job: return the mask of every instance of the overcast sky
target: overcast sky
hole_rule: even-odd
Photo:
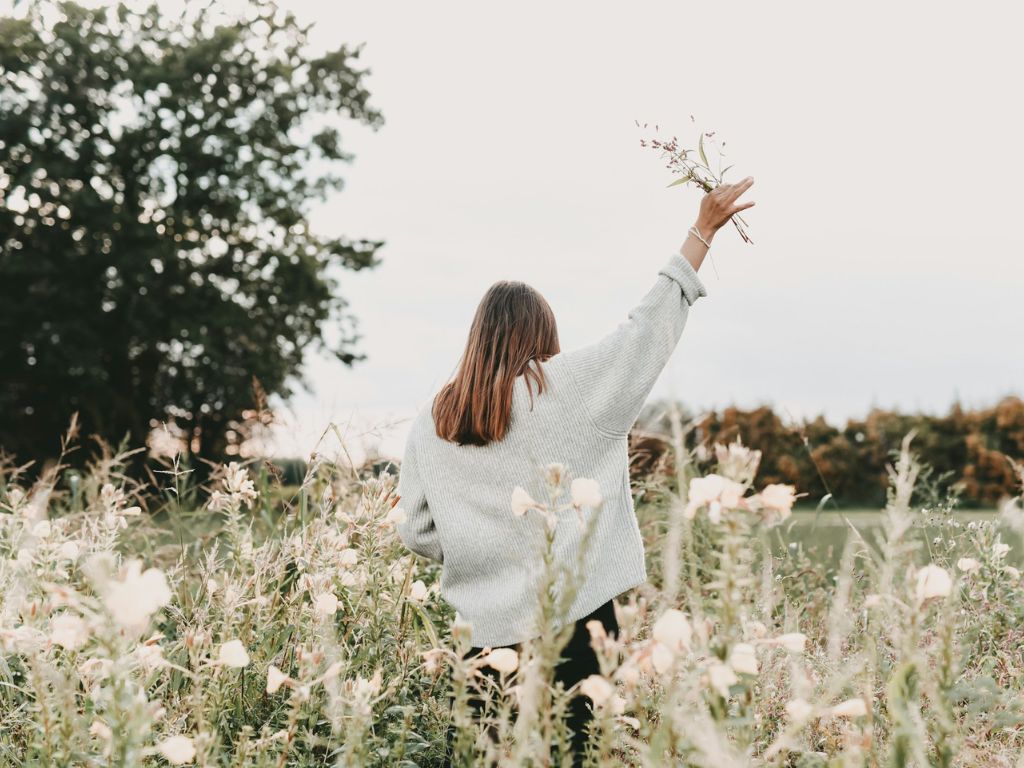
[[[665,189],[671,178],[653,151],[639,147],[638,119],[693,146],[701,128],[723,141],[732,181],[752,174],[755,208],[745,214],[755,245],[744,244],[731,226],[720,231],[700,272],[709,294],[693,307],[683,337],[653,396],[673,394],[694,408],[770,403],[794,417],[822,414],[837,422],[877,406],[942,413],[957,397],[967,406],[983,406],[1024,388],[1024,235],[1021,231],[1024,113],[1018,93],[1024,65],[1024,12],[1017,3],[856,2],[644,3],[342,2],[286,2],[315,27],[318,46],[363,42],[369,89],[387,124],[377,132],[353,128],[345,139],[358,158],[346,172],[347,186],[311,217],[318,231],[387,240],[379,269],[347,277],[343,290],[360,322],[368,360],[351,369],[321,358],[308,361],[314,393],[297,397],[279,436],[279,454],[307,454],[330,419],[349,424],[355,451],[363,432],[387,454],[401,455],[407,420],[454,371],[476,304],[493,280],[525,280],[544,293],[556,312],[563,349],[590,342],[614,328],[651,285],[661,264],[680,245],[697,211],[700,193],[690,188]]]
[[[679,346],[652,396],[675,395],[695,408],[770,403],[795,417],[823,414],[837,422],[879,406],[943,413],[957,397],[967,406],[984,406],[1024,388],[1024,235],[1021,231],[1024,116],[1018,91],[1024,56],[1018,37],[1024,16],[1017,3],[975,3],[606,3],[461,3],[297,2],[302,17],[317,20],[320,43],[363,41],[370,89],[387,122],[379,132],[353,131],[347,147],[359,156],[347,174],[347,189],[313,215],[322,231],[387,239],[379,269],[350,277],[344,290],[360,320],[367,361],[350,370],[320,359],[309,363],[315,394],[298,398],[279,447],[284,453],[307,451],[329,419],[353,423],[354,438],[370,426],[398,422],[382,439],[384,453],[401,454],[404,423],[454,371],[476,303],[493,280],[519,279],[538,287],[556,310],[563,349],[590,342],[622,322],[695,218],[700,193],[690,188],[665,189],[670,178],[654,153],[640,148],[635,120],[653,122],[692,146],[700,129],[714,130],[738,179],[752,174],[755,208],[745,214],[755,245],[744,244],[732,227],[721,230],[700,272],[709,294],[694,306]]]

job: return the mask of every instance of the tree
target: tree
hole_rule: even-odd
[[[339,273],[376,266],[380,242],[317,236],[307,224],[308,204],[343,186],[336,168],[352,157],[342,150],[340,128],[354,121],[376,128],[383,120],[371,105],[357,61],[361,48],[344,46],[319,57],[308,53],[308,28],[269,2],[254,2],[241,17],[224,17],[209,3],[170,19],[157,9],[89,8],[68,2],[25,4],[20,18],[0,18],[0,446],[24,458],[51,456],[72,412],[79,411],[83,430],[118,441],[128,432],[137,445],[160,420],[176,420],[200,455],[220,458],[227,424],[249,403],[253,376],[269,394],[288,396],[301,381],[300,365],[307,348],[327,349],[348,365],[359,359],[355,321],[338,291]]]

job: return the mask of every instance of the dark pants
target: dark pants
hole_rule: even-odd
[[[597,656],[590,644],[590,634],[586,627],[587,622],[596,619],[600,621],[609,635],[618,635],[618,625],[615,617],[613,601],[609,600],[590,614],[576,621],[572,636],[561,652],[562,659],[555,668],[555,681],[560,682],[567,689],[592,674],[600,674]],[[572,733],[572,743],[575,765],[582,765],[583,749],[587,739],[587,726],[592,717],[590,699],[578,694],[568,703],[567,724]],[[478,712],[483,703],[476,697],[471,696],[469,702],[473,709]],[[454,727],[448,727],[448,754],[451,755],[451,746],[454,735]],[[471,648],[463,658],[467,658],[480,654],[483,648]],[[489,667],[483,667],[480,671],[497,679],[498,673]],[[518,650],[518,646],[506,646]]]

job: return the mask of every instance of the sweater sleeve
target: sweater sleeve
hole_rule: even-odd
[[[399,536],[407,547],[414,552],[437,562],[443,562],[443,555],[439,534],[430,511],[421,477],[413,437],[410,433],[400,470],[397,491],[400,497],[399,504],[406,514],[405,520],[396,526]]]
[[[628,434],[655,383],[677,344],[685,324],[689,307],[700,297],[708,294],[692,265],[680,254],[674,254],[659,270],[654,284],[642,299],[628,314],[628,319],[596,343],[565,353],[564,359],[596,428],[608,436],[620,437]]]

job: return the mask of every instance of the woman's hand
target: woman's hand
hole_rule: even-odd
[[[754,201],[737,204],[737,198],[753,184],[753,178],[749,176],[735,184],[724,184],[720,185],[705,195],[701,202],[698,217],[695,224],[702,236],[709,240],[720,228],[730,220],[732,216],[755,205]]]
[[[749,176],[735,184],[723,184],[713,190],[702,199],[698,216],[695,226],[703,240],[696,237],[690,232],[680,249],[681,255],[687,259],[695,270],[699,270],[714,234],[737,213],[753,206],[754,201],[737,204],[736,199],[753,184],[753,178]]]

